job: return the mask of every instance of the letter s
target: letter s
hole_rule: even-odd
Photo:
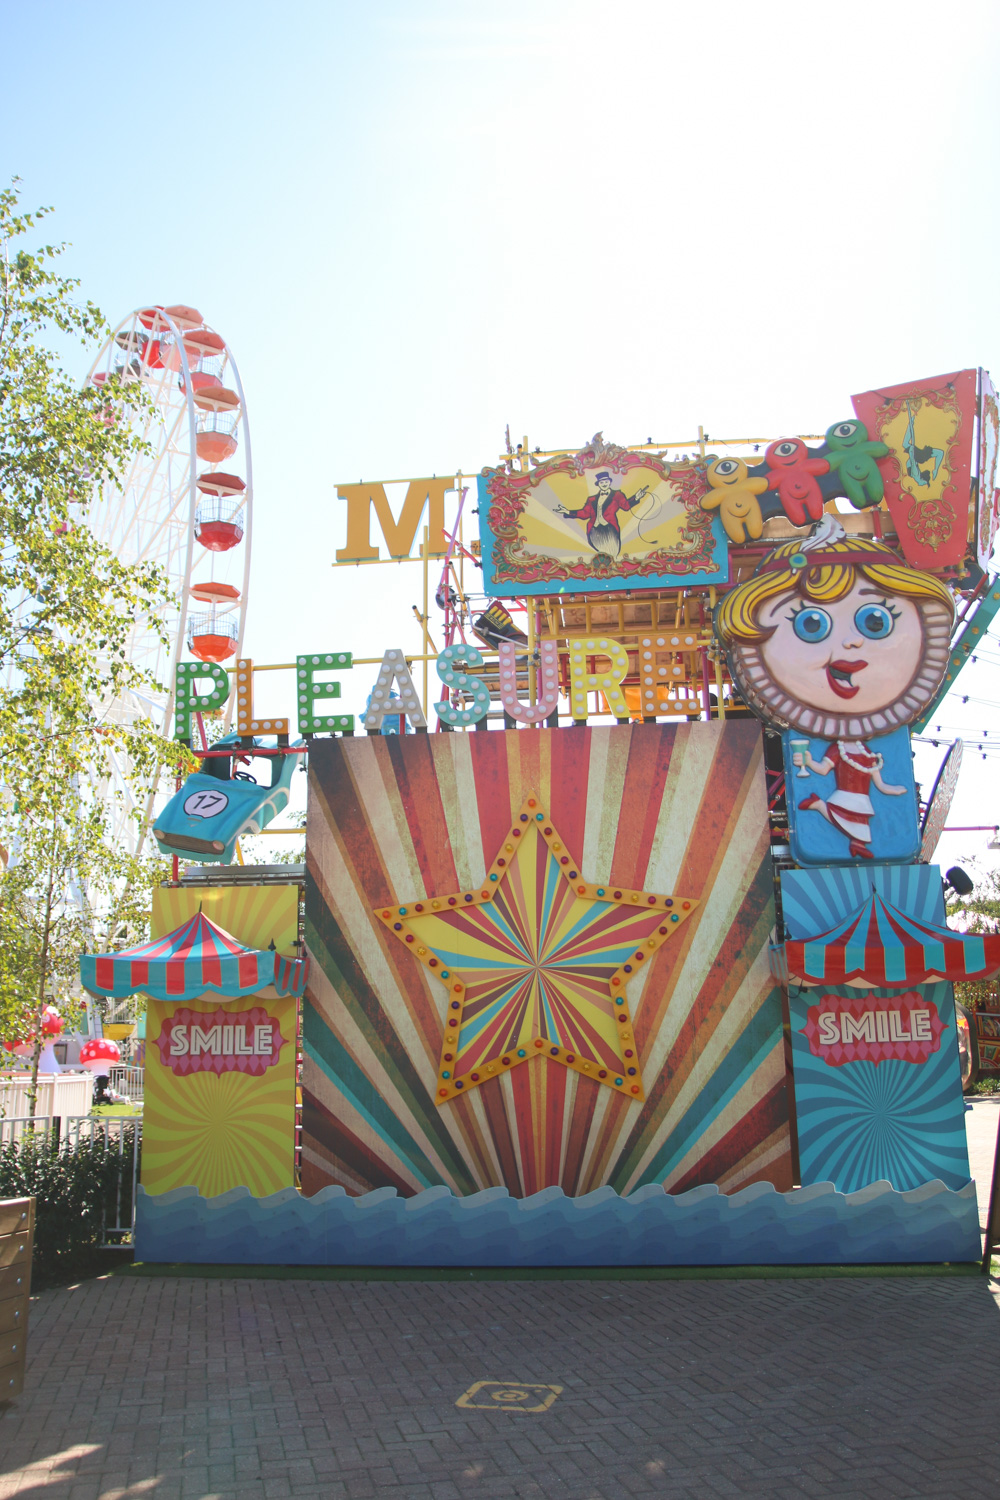
[[[826,1045],[833,1045],[840,1042],[840,1031],[837,1014],[828,1012],[819,1014],[818,1021],[821,1044]]]
[[[490,695],[488,687],[481,679],[455,669],[460,665],[479,668],[484,667],[484,659],[476,647],[465,643],[457,643],[444,649],[437,660],[437,669],[440,680],[448,687],[458,687],[473,695],[474,701],[470,707],[458,712],[450,703],[442,702],[433,705],[440,720],[450,725],[470,725],[484,719],[490,708]]]

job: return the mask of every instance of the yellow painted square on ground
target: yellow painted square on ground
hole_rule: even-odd
[[[477,1381],[457,1399],[456,1406],[463,1409],[504,1410],[536,1413],[546,1411],[563,1391],[561,1385],[531,1384],[514,1381]]]

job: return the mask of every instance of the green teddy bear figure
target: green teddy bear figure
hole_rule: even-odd
[[[831,471],[839,474],[847,497],[855,508],[860,509],[878,505],[884,497],[884,484],[875,460],[889,455],[889,448],[880,441],[870,440],[866,428],[860,421],[850,420],[833,425],[826,432],[827,450],[824,454]]]

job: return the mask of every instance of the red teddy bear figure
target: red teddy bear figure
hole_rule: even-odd
[[[812,456],[805,443],[799,440],[780,440],[767,447],[765,458],[769,469],[768,490],[777,490],[784,512],[794,526],[804,526],[810,521],[820,521],[824,512],[824,501],[815,476],[829,472],[829,463],[824,459]]]

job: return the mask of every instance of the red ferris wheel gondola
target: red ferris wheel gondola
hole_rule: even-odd
[[[244,481],[237,476],[221,472],[200,475],[197,482],[200,498],[195,516],[195,537],[208,551],[225,552],[239,544],[244,535],[244,495],[246,487]]]

